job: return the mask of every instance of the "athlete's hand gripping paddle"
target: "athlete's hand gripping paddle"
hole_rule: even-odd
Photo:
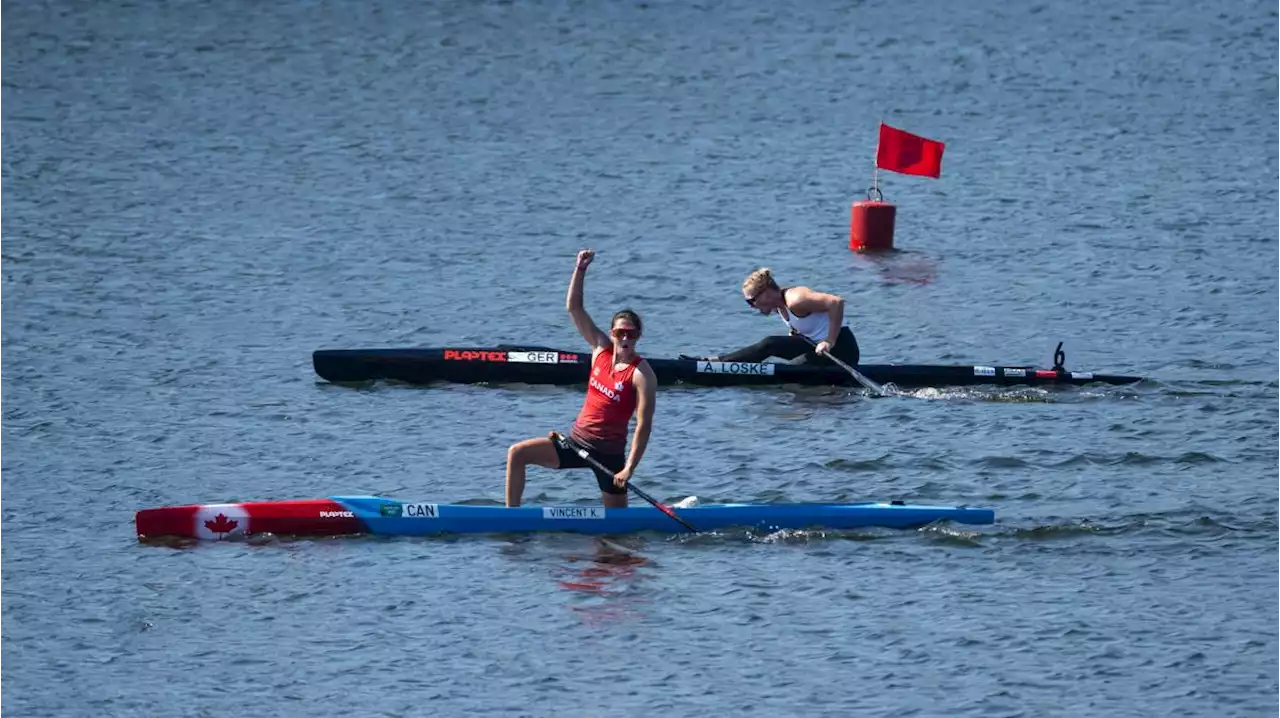
[[[845,370],[864,387],[882,397],[891,395],[882,386],[870,379],[857,370],[828,351],[824,351],[824,356]],[[800,336],[809,344],[816,347],[817,343],[808,337],[796,331],[779,311],[779,316],[789,328],[793,334]]]
[[[698,533],[697,529],[677,515],[674,510],[654,498],[642,490],[629,480],[626,484],[627,488],[641,498],[686,528],[691,532]],[[557,432],[551,432],[552,439],[575,453],[593,467],[598,470],[610,475],[614,473],[593,457],[586,449],[574,445],[567,441],[565,437]]]

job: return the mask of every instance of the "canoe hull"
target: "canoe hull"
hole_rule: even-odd
[[[321,378],[334,383],[393,380],[415,384],[448,383],[511,383],[573,385],[586,384],[590,359],[589,353],[525,347],[498,347],[494,348],[316,350],[313,354],[313,368]],[[1038,368],[1029,366],[861,364],[858,370],[875,382],[903,387],[991,385],[1083,385],[1092,383],[1127,384],[1140,381],[1142,377]],[[703,386],[819,385],[824,386],[856,385],[854,379],[840,367],[800,364],[725,362],[647,358],[661,385],[684,384]]]
[[[264,533],[301,536],[330,536],[368,534],[394,536],[422,536],[475,533],[568,532],[594,534],[618,534],[639,532],[684,533],[685,528],[649,505],[610,510],[599,506],[548,506],[515,508],[411,502],[375,496],[343,496],[312,500],[197,505],[144,509],[135,515],[138,538],[176,537],[209,540],[222,540]],[[848,529],[872,527],[910,529],[941,521],[978,525],[994,523],[993,510],[966,506],[936,506],[868,502],[851,504],[713,504],[678,510],[679,515],[700,531],[742,528],[766,531],[813,528]]]

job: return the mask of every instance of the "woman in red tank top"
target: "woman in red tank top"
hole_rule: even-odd
[[[578,447],[584,448],[613,473],[604,473],[593,467],[606,509],[627,506],[626,483],[641,460],[648,442],[654,409],[657,380],[648,363],[636,353],[635,346],[642,334],[642,320],[633,310],[625,309],[612,316],[608,335],[599,329],[583,307],[583,284],[586,270],[594,258],[593,250],[583,250],[578,253],[566,300],[566,307],[577,329],[593,349],[587,393],[581,410],[563,445],[549,437],[532,438],[513,444],[508,451],[506,474],[506,506],[520,506],[525,483],[526,467],[532,464],[554,469],[583,468],[591,466],[574,451]],[[633,415],[637,417],[629,453],[625,450],[627,429]]]

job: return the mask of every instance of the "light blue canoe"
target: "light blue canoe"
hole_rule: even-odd
[[[396,536],[421,536],[447,534],[535,532],[571,532],[595,534],[618,534],[638,532],[687,533],[688,529],[654,507],[644,504],[623,509],[606,509],[600,506],[543,506],[514,508],[404,501],[376,496],[336,496],[320,499],[192,505],[145,509],[137,512],[135,520],[139,537],[173,536],[217,540],[262,533],[304,536],[330,536],[360,534]],[[992,509],[963,506],[937,506],[870,502],[846,504],[799,503],[793,504],[712,504],[676,509],[677,514],[700,532],[736,528],[769,531],[784,529],[848,529],[874,527],[912,529],[940,521],[981,525],[995,522]]]
[[[347,508],[375,535],[425,535],[451,533],[555,531],[600,534],[616,534],[649,531],[668,533],[687,533],[687,529],[658,510],[645,504],[622,509],[608,509],[598,506],[544,506],[515,508],[402,502],[374,496],[346,496],[333,499]],[[943,520],[967,524],[993,524],[995,511],[986,508],[937,506],[869,502],[848,504],[710,504],[675,510],[678,515],[700,532],[740,527],[764,531],[813,528],[844,529],[871,527],[910,529]]]

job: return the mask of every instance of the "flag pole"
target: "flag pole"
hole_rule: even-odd
[[[880,132],[878,129],[878,136],[876,148],[876,154],[873,158],[873,183],[872,190],[876,196],[882,198],[883,196],[878,187],[879,172],[879,168],[875,158],[878,158],[879,152],[879,138]],[[880,126],[883,127],[883,117],[880,120]],[[867,199],[872,199],[869,195]]]

